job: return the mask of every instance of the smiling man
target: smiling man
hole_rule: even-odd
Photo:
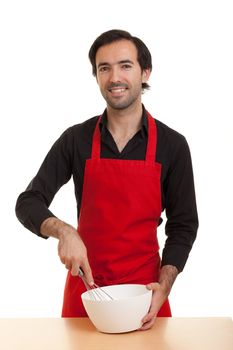
[[[58,239],[58,252],[61,260],[68,270],[62,313],[63,317],[81,317],[86,316],[80,297],[86,288],[78,275],[80,267],[83,271],[87,282],[92,285],[94,281],[99,285],[130,283],[144,284],[154,291],[150,309],[142,321],[142,330],[150,328],[153,324],[156,316],[171,316],[170,304],[167,299],[177,275],[184,267],[196,236],[198,222],[191,159],[188,145],[184,137],[150,115],[142,103],[141,97],[144,90],[149,88],[148,81],[152,68],[151,56],[149,50],[141,40],[122,30],[111,30],[100,35],[91,46],[89,54],[93,72],[106,103],[106,109],[101,116],[97,116],[67,129],[54,144],[48,153],[36,176],[17,200],[16,213],[20,221],[30,230],[43,238],[54,237]],[[73,176],[78,209],[78,225],[77,229],[57,218],[48,208],[56,192]],[[161,222],[161,213],[165,210],[167,219],[165,231],[167,239],[160,258],[157,236],[157,227]]]
[[[135,108],[137,105],[141,113],[141,100],[142,82],[146,82],[148,80],[150,73],[150,69],[148,68],[142,71],[139,63],[137,59],[137,50],[134,44],[128,40],[122,40],[100,47],[96,54],[97,80],[102,94],[107,103],[108,106],[114,110],[127,110],[130,106]]]

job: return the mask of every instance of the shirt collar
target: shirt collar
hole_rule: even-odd
[[[142,113],[142,117],[141,130],[140,128],[141,135],[143,138],[147,137],[148,131],[148,127],[147,114],[144,105],[142,104],[143,109]],[[106,134],[107,124],[107,110],[105,109],[102,115],[102,117],[99,124],[100,129],[101,133],[102,134]]]

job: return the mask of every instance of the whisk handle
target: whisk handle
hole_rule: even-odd
[[[78,273],[79,277],[84,277],[84,272],[80,266],[79,268],[79,272]]]

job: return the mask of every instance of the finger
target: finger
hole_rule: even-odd
[[[151,308],[151,309],[147,315],[143,317],[142,322],[143,323],[149,322],[154,318],[155,318],[157,314],[156,310],[155,310]]]
[[[158,289],[158,284],[154,283],[156,284],[150,283],[152,284],[148,285],[149,288],[153,288],[153,293],[150,308],[147,315],[144,316],[142,320],[143,323],[149,322],[152,318],[156,317],[157,314],[160,308],[160,303],[157,299],[155,289]]]
[[[71,268],[71,264],[69,259],[65,258],[65,256],[61,255],[59,255],[60,260],[62,263],[63,264],[64,264],[67,269],[70,270]]]
[[[79,259],[75,259],[73,258],[70,265],[71,274],[74,276],[84,277],[86,281],[86,275],[84,270],[85,269],[81,267],[82,265]],[[81,274],[80,272],[81,270]]]
[[[66,262],[66,261],[64,257],[59,256],[60,258],[60,260],[65,266]]]
[[[146,322],[150,321],[150,319],[156,316],[157,316],[157,314],[162,305],[161,299],[160,298],[158,294],[154,291],[152,297],[150,308],[147,315],[142,319],[142,322]]]
[[[65,264],[66,269],[71,270],[71,264],[72,263],[68,262],[63,263]]]
[[[78,260],[74,260],[72,261],[71,270],[71,274],[72,276],[76,276],[79,275],[80,263]]]
[[[60,246],[60,242],[58,245],[58,255],[60,259],[61,263],[62,262],[65,266],[67,262],[67,260],[64,253],[63,252]]]
[[[151,328],[155,322],[156,317],[152,317],[150,320],[150,321],[143,323],[142,327],[138,330],[146,330]]]
[[[157,282],[153,282],[155,283],[150,283],[146,285],[146,288],[149,290],[157,291],[160,287],[160,284]]]

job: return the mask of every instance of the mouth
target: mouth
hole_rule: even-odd
[[[124,93],[129,89],[126,87],[111,87],[107,89],[109,90],[108,91],[114,96],[120,96],[124,95]]]
[[[126,90],[126,88],[113,88],[108,90],[113,93],[119,93],[127,91]]]

